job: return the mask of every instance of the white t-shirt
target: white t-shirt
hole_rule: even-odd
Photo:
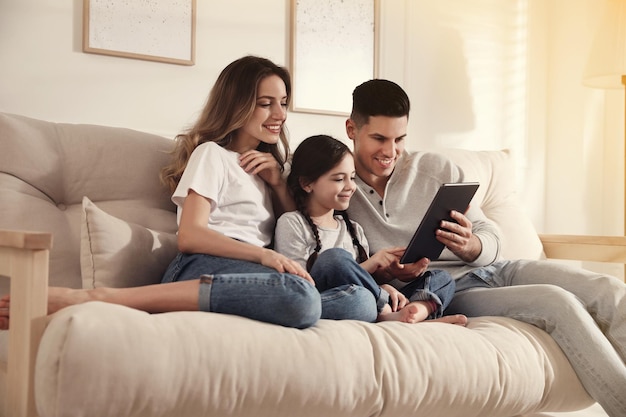
[[[207,142],[200,145],[192,152],[186,168],[171,199],[177,206],[177,216],[179,224],[184,201],[190,189],[210,200],[211,210],[208,227],[227,236],[259,246],[268,246],[272,239],[275,222],[270,191],[266,183],[258,176],[247,173],[239,164],[239,154],[228,150],[213,142]]]
[[[275,233],[275,250],[291,259],[296,261],[305,267],[308,259],[315,249],[316,241],[310,226],[302,214],[296,211],[292,211],[283,214],[277,221]],[[321,248],[320,253],[331,248],[342,248],[350,252],[355,260],[358,256],[357,250],[352,241],[352,238],[341,215],[335,215],[338,225],[336,229],[318,227],[319,236],[321,243]],[[369,248],[365,235],[361,226],[352,221],[359,241],[368,254]]]

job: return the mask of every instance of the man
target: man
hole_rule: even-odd
[[[451,216],[457,223],[443,221],[436,238],[446,246],[439,261],[422,259],[414,263],[390,268],[381,275],[398,286],[419,276],[428,268],[445,269],[456,278],[457,293],[448,310],[470,316],[496,315],[510,317],[536,325],[549,333],[568,357],[585,388],[610,416],[623,416],[626,409],[626,326],[626,285],[618,279],[544,261],[499,261],[500,241],[497,230],[485,217],[479,207],[471,207],[467,213],[452,212]],[[358,187],[349,206],[349,216],[363,226],[372,252],[386,247],[406,246],[441,183],[463,181],[463,172],[443,155],[421,152],[406,152],[405,144],[410,106],[409,98],[400,86],[388,80],[370,80],[357,87],[353,93],[353,110],[346,124],[347,135],[353,141]]]

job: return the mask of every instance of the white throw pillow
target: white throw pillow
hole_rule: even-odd
[[[126,287],[139,286],[159,283],[166,269],[177,253],[176,234],[152,230],[137,224],[124,221],[105,212],[86,197],[83,197],[83,211],[82,215],[80,259],[83,288],[110,287]]]

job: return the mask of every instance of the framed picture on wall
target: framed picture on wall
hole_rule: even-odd
[[[291,0],[290,43],[290,68],[293,80],[291,111],[326,114],[347,115],[351,109],[351,92],[359,84],[377,76],[379,0],[322,1],[316,0]]]
[[[186,65],[193,65],[195,58],[195,36],[196,0],[154,0],[136,1],[114,0],[83,0],[83,52]]]

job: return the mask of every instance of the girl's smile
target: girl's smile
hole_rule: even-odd
[[[311,217],[326,216],[332,217],[335,210],[347,210],[350,200],[356,189],[356,185],[354,180],[355,176],[354,160],[352,155],[348,153],[343,158],[337,165],[304,188],[309,194],[307,205]]]

